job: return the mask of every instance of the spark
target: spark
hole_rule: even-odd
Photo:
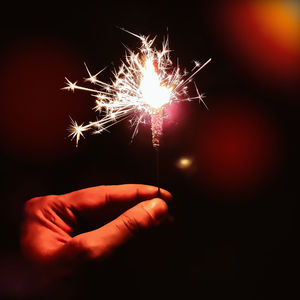
[[[211,58],[203,64],[197,61],[193,61],[195,65],[190,73],[185,70],[182,72],[179,67],[179,61],[175,67],[170,57],[169,41],[167,37],[163,42],[161,50],[158,50],[153,46],[155,39],[148,36],[138,35],[127,30],[121,29],[140,40],[141,44],[139,51],[135,52],[127,48],[125,57],[124,57],[118,70],[113,71],[113,78],[110,84],[97,78],[106,68],[93,75],[84,63],[89,77],[84,79],[94,87],[92,88],[77,85],[77,81],[73,83],[66,77],[66,85],[63,89],[72,91],[79,90],[90,92],[93,97],[96,98],[94,110],[99,113],[99,118],[95,121],[79,125],[71,119],[70,136],[72,140],[75,139],[77,145],[84,132],[90,130],[94,133],[101,133],[106,130],[111,126],[123,120],[128,119],[133,128],[132,140],[137,133],[139,125],[151,121],[152,137],[152,141],[154,148],[159,147],[160,136],[162,135],[162,129],[163,119],[166,118],[163,110],[174,102],[189,101],[197,99],[207,107],[196,85],[194,85],[197,96],[191,97],[188,96],[187,85],[192,82],[195,75],[211,61]]]
[[[201,63],[200,62],[195,60],[194,63],[195,65],[191,71],[193,71],[201,66]]]
[[[84,137],[83,132],[87,130],[88,130],[88,128],[82,124],[80,125],[77,124],[77,122],[71,119],[70,133],[71,140],[75,139],[76,141],[76,145],[78,145],[78,142],[81,136]]]
[[[74,91],[77,86],[76,87],[77,81],[74,83],[73,83],[69,80],[66,78],[65,78],[67,82],[68,85],[62,89],[72,90],[70,91],[74,92]]]

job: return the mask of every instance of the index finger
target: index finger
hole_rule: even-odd
[[[123,184],[121,185],[116,185],[100,186],[92,187],[80,190],[64,195],[68,204],[74,209],[78,211],[89,209],[100,208],[112,203],[120,204],[124,203],[133,205],[139,202],[147,200],[158,197],[158,188],[153,186],[140,184]],[[172,195],[167,191],[163,189],[160,189],[160,195],[159,197],[168,202],[172,199]]]

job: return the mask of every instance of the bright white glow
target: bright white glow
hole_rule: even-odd
[[[154,63],[152,59],[148,58],[145,63],[144,69],[142,73],[143,75],[140,85],[140,89],[142,94],[143,101],[150,106],[157,109],[166,104],[170,101],[172,92],[170,87],[162,86],[161,81],[157,72],[156,72]]]

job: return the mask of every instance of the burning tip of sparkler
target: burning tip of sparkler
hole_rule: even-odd
[[[162,85],[159,75],[155,69],[155,65],[151,59],[147,59],[144,66],[143,71],[143,75],[140,84],[140,89],[142,96],[144,102],[154,109],[158,109],[166,104],[171,101],[172,91],[172,87]]]

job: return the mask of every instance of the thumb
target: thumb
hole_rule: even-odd
[[[159,198],[156,198],[141,202],[128,210],[114,220],[98,229],[81,234],[73,238],[77,240],[75,244],[79,245],[87,259],[95,259],[104,257],[109,255],[119,246],[123,244],[132,237],[136,235],[139,231],[159,225],[168,217],[168,207],[165,201]]]

